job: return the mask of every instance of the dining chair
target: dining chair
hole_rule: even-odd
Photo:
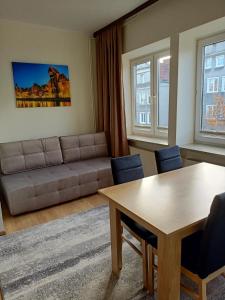
[[[123,241],[127,242],[142,258],[143,262],[143,277],[144,287],[148,290],[150,294],[154,291],[151,285],[152,280],[149,280],[148,273],[148,257],[147,248],[150,243],[151,239],[154,239],[154,235],[139,224],[123,213],[121,211],[122,231],[122,237]],[[144,174],[141,160],[139,154],[125,156],[111,159],[112,175],[113,173],[114,184],[122,184],[127,182],[136,180],[144,178]],[[123,234],[123,228],[126,228],[130,234],[134,237],[140,242],[141,246],[141,251],[125,236]]]
[[[157,168],[159,174],[178,169],[183,167],[183,164],[182,159],[180,154],[180,150],[179,146],[171,146],[173,147],[169,147],[159,150],[155,151],[155,156]]]
[[[206,287],[208,282],[214,279],[220,275],[224,277],[225,267],[225,197],[225,193],[216,195],[211,206],[210,213],[204,225],[203,230],[184,239],[182,245],[182,273],[195,282],[198,286],[198,294],[183,284],[181,287],[191,296],[195,299],[202,300],[206,300],[207,298]]]
[[[189,295],[193,300],[207,300],[207,283],[221,275],[225,278],[225,233],[225,192],[216,196],[215,197],[211,206],[210,213],[205,222],[203,229],[183,239],[182,243],[181,264],[181,274],[193,281],[197,284],[198,291],[182,282],[181,283],[181,289]],[[149,260],[149,274],[154,273],[155,268],[157,271],[157,266],[154,261],[154,254],[157,255],[157,250],[153,250],[149,255],[148,262]],[[157,240],[156,243],[154,249],[157,249]],[[154,288],[154,282],[153,284],[153,290]]]

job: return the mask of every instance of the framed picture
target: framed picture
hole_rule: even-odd
[[[42,64],[32,63],[12,62],[13,75],[15,92],[16,98],[16,107],[21,108],[44,107],[56,107],[71,106],[70,86],[69,73],[68,66],[64,65],[58,65]]]

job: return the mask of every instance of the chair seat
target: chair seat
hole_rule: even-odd
[[[198,264],[199,260],[200,250],[200,243],[202,239],[203,231],[201,230],[183,239],[182,244],[182,253],[181,262],[182,266],[189,270],[190,271],[195,274],[198,274],[199,268]]]
[[[123,213],[121,213],[121,220],[136,234],[142,239],[148,242],[152,247],[156,248],[157,246],[157,238],[153,233],[149,231],[139,224]]]

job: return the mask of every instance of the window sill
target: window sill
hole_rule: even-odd
[[[225,156],[225,148],[221,147],[214,146],[201,144],[190,144],[182,146],[182,148],[192,150],[199,151],[201,152]]]
[[[221,165],[225,165],[225,148],[216,146],[201,144],[189,144],[181,146],[182,156],[186,159],[191,160],[196,162],[200,162],[204,161]]]
[[[129,146],[130,146],[146,150],[150,151],[154,151],[169,145],[167,139],[152,137],[148,137],[137,135],[128,135],[127,138],[128,138]]]
[[[130,140],[146,142],[155,144],[168,146],[168,141],[166,139],[153,137],[148,137],[137,135],[128,135],[128,140]]]

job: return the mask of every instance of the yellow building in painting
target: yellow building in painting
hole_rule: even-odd
[[[21,88],[16,85],[15,90],[17,107],[43,107],[66,106],[71,106],[70,85],[69,79],[65,75],[61,73],[54,67],[50,66],[48,70],[49,80],[46,84],[42,85],[34,84],[29,88]]]

